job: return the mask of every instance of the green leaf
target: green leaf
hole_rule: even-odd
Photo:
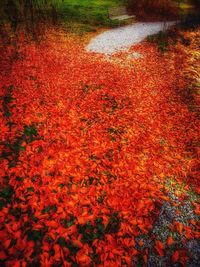
[[[68,228],[72,226],[75,222],[75,217],[74,216],[70,216],[70,219],[66,220],[68,219],[61,219],[61,224],[62,224],[64,228]]]
[[[50,205],[46,207],[42,210],[42,214],[53,212],[54,214],[57,210],[57,206],[55,205]]]
[[[6,200],[10,200],[14,192],[14,191],[12,186],[7,186],[7,187],[2,189],[0,193],[0,197],[3,198],[8,199]]]
[[[24,129],[24,135],[31,137],[33,136],[37,136],[37,130],[34,125],[32,126],[25,126]]]
[[[41,230],[29,230],[27,233],[28,240],[31,241],[29,240],[38,241],[42,241],[42,240],[44,237],[45,233]]]
[[[29,192],[34,192],[34,187],[28,187],[27,190]]]
[[[111,216],[109,220],[109,222],[105,230],[106,233],[115,233],[119,232],[120,228],[121,221],[119,217],[118,216],[118,212],[114,212]]]

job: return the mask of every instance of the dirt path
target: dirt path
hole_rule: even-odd
[[[111,54],[118,51],[124,50],[130,47],[135,44],[139,43],[144,40],[147,36],[158,33],[159,31],[168,29],[171,26],[175,24],[175,22],[171,21],[173,22],[144,22],[136,23],[132,25],[121,27],[114,29],[109,30],[102,33],[93,39],[91,41],[87,47],[87,51],[107,54]]]

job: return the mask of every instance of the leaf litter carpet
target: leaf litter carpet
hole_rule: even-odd
[[[109,61],[100,55],[90,54],[74,39],[60,36],[56,38],[50,35],[46,41],[38,46],[30,45],[22,46],[18,60],[14,62],[11,72],[0,76],[1,84],[1,151],[0,166],[1,180],[0,235],[1,239],[0,250],[1,266],[184,266],[198,266],[199,254],[199,182],[197,170],[197,149],[192,145],[198,142],[199,134],[199,120],[195,113],[191,113],[178,94],[177,88],[184,89],[185,83],[180,74],[180,67],[183,62],[183,54],[172,51],[162,57],[153,44],[144,43],[133,47],[128,51],[114,55],[115,60]],[[6,69],[7,59],[8,50],[2,57],[2,66]],[[128,57],[132,52],[143,54],[141,58]]]

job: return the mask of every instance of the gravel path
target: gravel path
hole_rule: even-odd
[[[149,22],[141,23],[143,22],[136,23],[132,25],[120,27],[115,29],[107,30],[109,31],[104,32],[93,39],[91,41],[87,47],[87,51],[100,53],[107,54],[111,54],[118,51],[124,50],[130,47],[134,44],[140,43],[142,41],[149,35],[155,34],[162,30],[162,31],[167,29],[171,26],[175,24],[177,22],[172,21],[170,22]]]

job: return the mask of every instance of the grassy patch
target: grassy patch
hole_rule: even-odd
[[[113,21],[109,19],[108,12],[109,8],[124,5],[124,0],[95,0],[91,1],[87,0],[65,0],[61,2],[58,8],[58,11],[61,17],[62,21],[64,21],[65,25],[69,30],[78,32],[78,33],[95,31],[96,28],[104,26],[105,27],[109,26],[110,27],[114,27],[119,25],[119,21]]]

